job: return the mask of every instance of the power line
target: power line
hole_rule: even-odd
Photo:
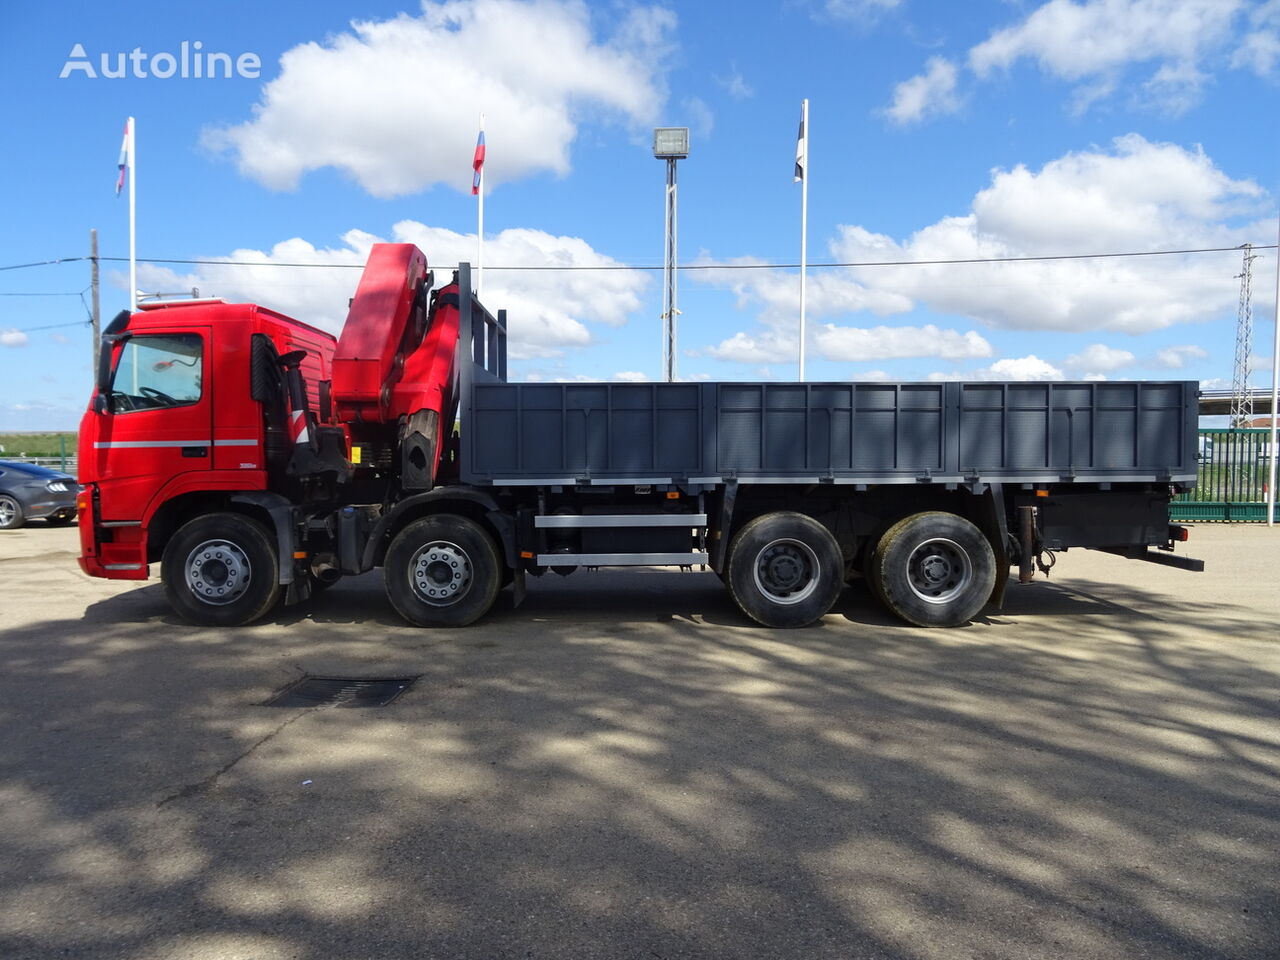
[[[80,296],[84,291],[77,291],[75,292],[51,292],[31,293],[9,292],[0,292],[0,296],[5,297],[18,297],[22,298],[29,297],[63,297]]]
[[[1239,251],[1242,246],[1106,253],[1007,257],[882,261],[848,261],[809,263],[808,267],[829,268],[944,265],[1060,261],[1202,254]],[[162,258],[138,258],[140,262],[194,265],[258,266],[363,269],[364,264],[325,263]],[[522,265],[488,266],[490,270],[524,271],[657,271],[665,269],[659,265],[606,264],[602,265]],[[801,265],[797,262],[782,263],[688,264],[676,266],[678,270],[729,270],[796,269]],[[1276,249],[1276,245],[1252,245],[1255,250]],[[127,262],[124,257],[101,257],[106,261]]]
[[[4,266],[0,266],[0,271],[5,271],[40,266],[82,261],[89,258],[81,257],[71,257],[69,258],[62,258],[18,264]]]
[[[27,333],[75,326],[83,326],[89,323],[88,319],[87,320],[77,321],[27,328],[18,329],[13,332]]]
[[[1244,246],[1031,256],[910,260],[860,261],[843,261],[812,263],[806,265],[812,268],[845,268],[952,265],[1066,261],[1192,255],[1240,251]],[[168,264],[230,266],[310,268],[363,269],[363,263],[331,263],[229,260],[194,258],[137,258],[138,262]],[[664,268],[658,265],[598,264],[594,265],[519,265],[491,266],[486,269],[512,271],[658,271]],[[795,269],[801,265],[797,262],[776,263],[684,264],[675,268],[682,271],[707,270],[729,271],[738,270]],[[0,267],[0,271],[55,264],[85,261],[88,257],[71,257]],[[1277,250],[1276,244],[1254,244],[1253,250]],[[103,256],[100,261],[129,262],[127,257]]]

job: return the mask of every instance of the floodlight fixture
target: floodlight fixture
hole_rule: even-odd
[[[653,151],[655,158],[664,159],[682,159],[687,158],[689,151],[689,127],[660,127],[654,129],[654,144]]]

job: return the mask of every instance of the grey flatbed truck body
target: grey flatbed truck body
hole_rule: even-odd
[[[842,383],[505,383],[505,321],[465,309],[461,319],[461,480],[476,486],[654,485],[713,486],[734,480],[742,484],[918,484],[1140,482],[1195,483],[1198,383],[1194,381]]]
[[[1023,383],[959,382],[917,383],[498,383],[475,378],[463,403],[462,480],[478,485],[664,484],[780,483],[887,484],[1002,482],[1195,482],[1198,384],[1192,381]]]

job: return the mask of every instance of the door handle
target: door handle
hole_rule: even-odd
[[[185,446],[181,448],[181,455],[185,458],[201,458],[208,456],[208,446]]]

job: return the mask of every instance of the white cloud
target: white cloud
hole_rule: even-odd
[[[991,184],[975,196],[969,215],[941,219],[902,242],[852,226],[842,226],[832,249],[838,261],[973,259],[1235,246],[1271,233],[1266,221],[1236,226],[1239,216],[1256,211],[1264,192],[1252,181],[1231,179],[1203,153],[1130,135],[1116,140],[1112,150],[1068,154],[1034,171],[1022,166],[993,173]],[[872,294],[893,295],[943,313],[969,317],[993,327],[1036,330],[1114,330],[1135,333],[1209,319],[1235,303],[1237,264],[1226,254],[1214,258],[1162,257],[871,268],[853,268],[847,277]]]
[[[701,139],[709,138],[714,128],[715,116],[709,105],[699,97],[686,97],[681,102],[682,109],[687,117],[687,124],[691,129],[692,134]]]
[[[629,382],[647,382],[651,379],[646,373],[638,371],[619,371],[614,374],[613,380]]]
[[[949,61],[940,57],[933,57],[927,62],[925,72],[900,83],[895,87],[892,104],[884,111],[895,123],[902,125],[918,122],[931,116],[953,113],[959,109],[960,103],[955,93],[957,82],[957,68]]]
[[[816,330],[813,339],[819,353],[828,359],[855,362],[902,358],[937,357],[948,359],[988,358],[994,352],[990,344],[974,331],[943,330],[932,324],[921,327],[897,327],[879,326],[869,329],[837,326],[829,323]]]
[[[967,68],[979,78],[987,79],[998,72],[1007,72],[1023,62],[1035,63],[1044,74],[1072,85],[1071,104],[1077,114],[1120,91],[1127,91],[1135,106],[1151,106],[1177,115],[1196,105],[1209,78],[1208,68],[1229,62],[1231,67],[1270,76],[1280,60],[1280,4],[1273,0],[1254,5],[1251,0],[1047,0],[1011,25],[997,30],[968,51]],[[949,72],[939,67],[899,84],[888,114],[901,124],[957,110],[954,94],[957,70],[946,61],[936,60],[930,64],[948,64]],[[846,0],[849,8],[868,7],[866,2]]]
[[[1157,351],[1155,359],[1157,366],[1167,369],[1183,369],[1189,360],[1204,359],[1209,356],[1208,351],[1197,345],[1177,345]]]
[[[11,347],[22,347],[28,345],[29,339],[26,333],[20,330],[11,328],[9,329],[0,329],[0,346]]]
[[[990,344],[977,333],[941,329],[932,324],[921,327],[894,327],[854,328],[828,323],[810,331],[807,339],[812,355],[839,362],[862,362],[891,359],[934,357],[946,359],[964,359],[990,357],[994,352]],[[701,353],[717,359],[745,364],[787,362],[798,356],[797,318],[793,322],[752,336],[740,331],[718,344],[693,353]]]
[[[927,378],[932,381],[965,380],[1016,381],[1045,381],[1066,379],[1063,371],[1033,354],[1024,357],[1000,359],[988,367],[962,372],[940,373],[931,373]]]
[[[976,194],[967,215],[945,217],[900,240],[854,225],[841,225],[828,247],[836,262],[939,261],[1238,246],[1273,236],[1274,221],[1240,222],[1250,214],[1265,212],[1265,193],[1252,181],[1231,179],[1202,152],[1131,135],[1117,139],[1110,149],[1070,153],[1035,171],[1023,166],[993,172],[989,185]],[[991,328],[1039,331],[1113,330],[1136,335],[1177,324],[1203,322],[1236,308],[1240,254],[1233,251],[1214,255],[834,268],[810,271],[809,316],[839,323],[844,316],[869,311],[883,317],[925,308],[936,314],[965,317]],[[799,278],[783,270],[725,269],[694,272],[691,279],[733,291],[739,310],[755,310],[762,330],[741,332],[722,341],[709,354],[739,362],[773,362],[796,355]],[[704,254],[699,262],[727,266],[759,264],[753,257],[717,261]],[[947,356],[939,339],[933,356]],[[844,320],[851,330],[867,327]]]
[[[0,402],[0,431],[15,432],[74,429],[84,412],[86,399],[89,391],[87,378],[84,385],[84,397],[78,401],[66,396],[59,396],[52,400],[30,400],[13,403]],[[10,445],[8,454],[22,452]]]
[[[153,265],[139,265],[139,280],[145,289],[183,289],[198,285],[203,295],[260,303],[335,333],[345,320],[347,303],[359,281],[360,270],[341,265],[362,265],[377,237],[355,229],[343,235],[341,247],[321,249],[298,237],[275,245],[270,251],[236,250],[221,260],[250,261],[252,265],[204,265],[196,273],[184,275]],[[621,326],[640,305],[640,296],[648,278],[637,272],[624,270],[562,271],[506,271],[487,269],[483,279],[482,300],[492,309],[508,310],[509,354],[516,359],[557,356],[567,348],[588,346],[592,339],[589,324]],[[486,261],[495,266],[610,266],[618,262],[593,250],[584,240],[527,229],[508,229],[485,239]],[[395,224],[391,231],[394,242],[414,242],[426,255],[439,285],[447,282],[458,261],[475,261],[476,237],[407,220]],[[272,263],[317,262],[335,265],[329,268],[284,268]]]
[[[650,124],[666,97],[662,74],[676,20],[673,12],[657,7],[632,7],[608,39],[593,34],[592,9],[578,0],[424,0],[419,17],[402,14],[385,21],[353,21],[349,31],[294,47],[281,55],[279,75],[264,86],[251,119],[238,125],[206,129],[203,140],[209,148],[234,152],[240,171],[273,189],[293,189],[305,172],[330,166],[344,171],[375,197],[394,197],[441,183],[468,190],[478,113],[486,112],[486,183],[491,186],[544,170],[563,176],[570,168],[569,151],[582,117],[613,119],[636,125]]]
[[[874,19],[900,6],[905,0],[826,0],[824,7],[825,12],[832,17],[849,20],[859,23]]]
[[[1085,374],[1087,378],[1104,374],[1131,366],[1136,362],[1136,356],[1130,351],[1110,347],[1104,344],[1095,343],[1076,354],[1068,356],[1065,361],[1065,368],[1073,372]]]
[[[787,362],[798,355],[798,348],[795,336],[787,337],[772,331],[752,337],[740,331],[717,345],[706,348],[705,354],[716,359],[745,364],[760,363]]]
[[[1082,109],[1113,90],[1128,67],[1142,63],[1155,64],[1155,71],[1144,86],[1152,102],[1178,113],[1196,101],[1205,77],[1198,67],[1210,53],[1222,48],[1229,40],[1245,0],[1086,0],[1050,0],[1013,26],[999,30],[969,51],[969,65],[980,78],[1010,68],[1022,60],[1033,60],[1046,74],[1078,84],[1077,107]]]
[[[1268,77],[1273,74],[1280,59],[1280,0],[1266,0],[1251,11],[1249,18],[1251,30],[1245,34],[1232,57],[1231,66],[1238,69],[1248,69],[1263,77]]]
[[[1267,30],[1254,32],[1245,36],[1232,58],[1232,67],[1245,68],[1263,77],[1271,76],[1275,72],[1277,63],[1280,62],[1280,34]]]
[[[753,88],[746,81],[735,62],[731,66],[729,74],[714,76],[716,82],[733,100],[744,100],[753,97],[755,92]]]

